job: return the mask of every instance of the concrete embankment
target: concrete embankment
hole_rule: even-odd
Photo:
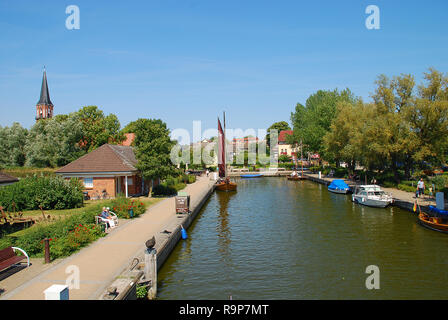
[[[388,193],[391,193],[394,200],[393,206],[401,208],[408,211],[414,212],[413,209],[415,201],[417,200],[421,210],[422,211],[430,214],[429,205],[436,206],[435,199],[427,197],[419,198],[418,199],[414,198],[414,193],[402,191],[397,189],[390,188],[386,188],[382,187],[383,190]],[[317,174],[306,173],[308,174],[304,174],[308,180],[322,184],[329,186],[328,185],[336,178],[331,178],[323,177],[319,178]],[[350,180],[343,180],[353,189],[356,185],[356,183]]]

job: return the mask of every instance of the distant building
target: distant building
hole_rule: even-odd
[[[42,83],[41,88],[40,98],[36,106],[36,115],[35,120],[37,121],[41,119],[49,119],[53,117],[54,107],[50,99],[50,96],[47,81],[46,72],[44,68]]]
[[[287,142],[287,137],[293,135],[293,131],[291,130],[281,130],[278,136],[278,156],[285,155],[292,157],[296,157],[297,153],[297,148],[293,145],[292,145]]]
[[[145,181],[136,167],[138,161],[135,156],[134,149],[129,146],[124,146],[106,144],[76,160],[56,171],[56,174],[61,176],[67,179],[72,178],[78,178],[82,180],[85,190],[92,199],[100,195],[105,191],[109,197],[115,197],[121,193],[127,197],[145,194],[149,191],[150,184],[155,185],[160,181]]]
[[[0,187],[8,185],[10,185],[19,181],[19,179],[15,177],[8,175],[2,172],[0,172]]]

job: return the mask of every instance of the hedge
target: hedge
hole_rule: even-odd
[[[16,183],[0,188],[0,205],[9,211],[18,210],[37,210],[42,206],[44,210],[61,209],[69,209],[81,207],[83,203],[83,187],[80,181],[77,179],[66,180],[61,177],[39,177],[35,176],[33,177],[25,178]],[[15,203],[15,209],[13,205]]]

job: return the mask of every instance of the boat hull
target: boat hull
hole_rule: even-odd
[[[303,176],[290,177],[292,176],[286,178],[289,180],[296,181],[302,180],[304,180],[307,179]]]
[[[418,217],[419,221],[420,224],[425,227],[432,230],[444,233],[448,233],[448,224],[444,224],[437,220],[439,218],[430,217],[424,214],[420,213]]]
[[[264,175],[258,174],[250,174],[248,175],[240,175],[241,178],[259,178],[263,176]]]
[[[362,205],[373,207],[382,208],[384,208],[391,204],[391,201],[383,200],[377,200],[360,197],[354,196],[352,197],[352,201]]]
[[[332,189],[328,188],[328,192],[329,191],[333,193],[340,194],[346,194],[350,191],[349,190],[337,189]]]
[[[237,184],[231,182],[227,183],[223,182],[224,183],[219,183],[216,185],[216,189],[220,191],[226,191],[224,192],[232,191],[236,191],[237,187]]]

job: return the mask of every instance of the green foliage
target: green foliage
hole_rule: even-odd
[[[67,164],[85,154],[78,144],[81,140],[83,136],[81,121],[77,115],[73,113],[69,115],[59,115],[51,119],[46,119],[40,120],[30,129],[25,147],[26,155],[26,165],[32,167],[59,167]]]
[[[117,143],[121,142],[126,138],[120,128],[120,123],[116,115],[112,114],[105,116],[103,112],[96,106],[86,106],[77,111],[76,116],[80,119],[80,123],[82,127],[82,140],[81,147],[84,151],[89,152],[99,147],[104,144],[111,143]]]
[[[175,174],[176,170],[170,158],[171,149],[174,143],[170,138],[170,133],[165,123],[161,120],[147,119],[138,119],[138,120],[128,125],[134,129],[136,137],[135,136],[134,144],[136,148],[136,156],[138,160],[137,166],[146,180],[157,179],[157,178],[164,179]]]
[[[15,121],[11,127],[0,127],[0,167],[13,166],[23,166],[25,162],[26,155],[25,148],[25,144],[27,140],[28,130],[24,128],[18,123]]]
[[[39,223],[27,229],[21,231],[19,236],[11,235],[0,239],[0,243],[1,247],[10,246],[16,246],[22,248],[31,256],[42,256],[44,252],[44,245],[43,241],[45,238],[52,239],[50,242],[50,250],[52,259],[68,256],[82,247],[105,235],[95,223],[95,216],[101,213],[101,208],[98,204],[87,208],[81,213],[72,215],[51,223]]]
[[[35,176],[33,177],[25,178],[14,184],[0,188],[0,205],[10,211],[14,210],[13,203],[15,203],[15,210],[37,210],[41,206],[45,209],[69,209],[82,206],[83,202],[83,187],[80,181],[77,179],[66,180],[60,177],[39,177]]]
[[[270,145],[270,131],[273,130],[277,130],[277,134],[279,135],[281,131],[286,130],[291,130],[290,126],[289,125],[286,121],[282,121],[272,124],[267,130],[266,141],[268,148]]]
[[[136,295],[138,299],[143,299],[147,298],[148,290],[148,289],[146,285],[137,285],[136,290]]]
[[[126,219],[131,218],[129,210],[133,209],[133,217],[136,217],[142,214],[146,211],[146,205],[142,202],[137,199],[133,199],[127,198],[121,195],[110,202],[110,207],[114,213],[116,213],[119,218],[124,218]]]
[[[164,184],[159,184],[152,189],[152,196],[170,196],[178,194],[176,188],[172,186],[168,186]]]

